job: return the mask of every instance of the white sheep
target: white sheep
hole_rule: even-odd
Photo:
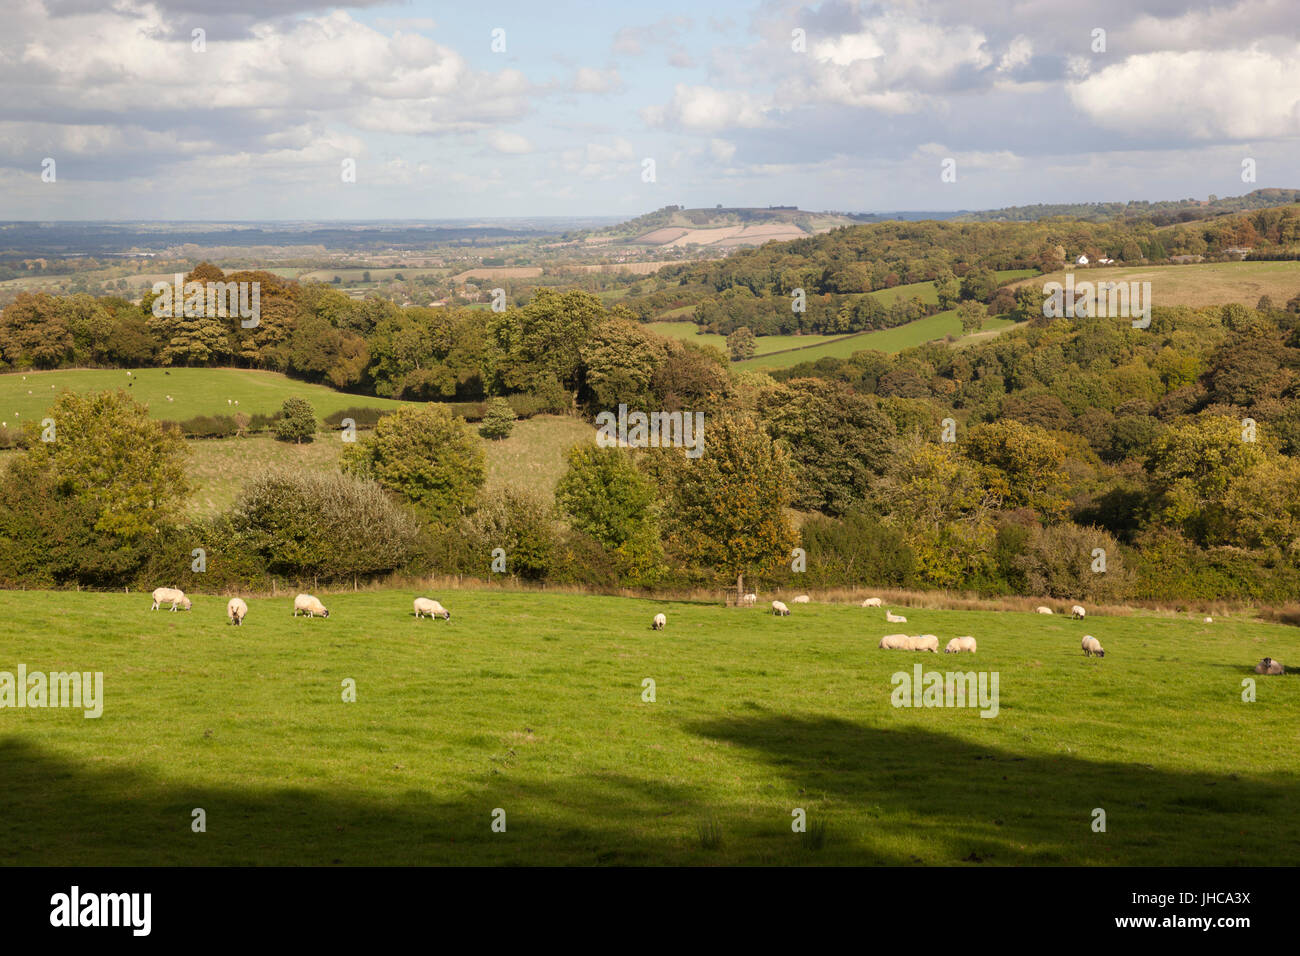
[[[657,630],[663,630],[666,626],[666,615],[662,613],[659,613],[654,616],[652,624],[652,629]]]
[[[178,589],[161,587],[154,590],[151,595],[153,602],[151,610],[158,610],[162,603],[171,603],[170,611],[175,611],[179,608],[187,611],[192,609],[192,602]]]
[[[912,649],[918,651],[925,651],[937,653],[938,649],[938,639],[936,635],[927,634],[911,638]]]
[[[242,621],[248,612],[248,608],[245,601],[237,597],[229,599],[227,607],[227,613],[231,623],[238,626],[242,625]]]
[[[1072,619],[1083,619],[1086,615],[1086,611],[1084,607],[1076,604],[1071,607],[1071,615]]]
[[[424,598],[415,598],[413,604],[416,619],[428,614],[429,618],[440,617],[449,622],[451,613],[436,600]]]
[[[878,597],[874,597],[863,600],[862,605],[863,608],[874,607],[881,607],[883,603],[882,599]]]
[[[805,604],[810,603],[810,597],[807,595],[799,595],[792,598],[792,603]]]
[[[1091,657],[1091,656],[1104,657],[1105,653],[1102,647],[1096,638],[1090,635],[1085,635],[1082,640],[1082,649],[1085,655]]]
[[[1054,613],[1051,608],[1044,606],[1038,606],[1035,611],[1039,614],[1043,614],[1050,615]]]
[[[886,610],[886,619],[887,623],[906,623],[907,621],[906,617],[901,615],[896,615]]]
[[[315,596],[299,593],[294,600],[293,616],[297,617],[300,611],[311,617],[319,616],[329,618],[329,612]]]
[[[954,637],[948,643],[945,649],[945,653],[958,653],[965,652],[976,653],[976,640],[970,636],[964,636],[962,637]]]
[[[1208,624],[1214,623],[1212,618],[1208,616],[1204,618],[1203,623]]]
[[[1279,662],[1269,657],[1265,657],[1254,668],[1255,673],[1266,675],[1281,675],[1285,673],[1284,666]]]
[[[779,616],[789,616],[789,609],[782,601],[773,601],[771,605],[774,615]]]
[[[910,649],[909,644],[910,638],[904,634],[891,634],[883,637],[878,645],[880,649]]]
[[[743,596],[743,603],[747,606],[755,606],[757,599],[757,595],[754,593],[748,593]]]

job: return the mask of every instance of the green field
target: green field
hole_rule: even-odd
[[[251,415],[276,413],[287,398],[298,396],[310,401],[319,419],[347,407],[395,408],[405,403],[387,399],[339,392],[324,386],[305,383],[274,372],[244,369],[155,368],[130,370],[69,369],[65,370],[0,373],[0,418],[10,426],[43,417],[60,390],[90,392],[121,388],[137,401],[147,404],[156,418],[178,421],[201,415],[229,415],[237,411]]]
[[[647,328],[661,335],[682,339],[701,345],[711,345],[726,352],[726,336],[712,333],[699,333],[695,324],[689,321],[658,321],[647,324]],[[837,335],[774,335],[756,337],[756,348],[758,356],[789,349],[824,344],[842,337]]]
[[[977,636],[977,656],[878,651],[882,615],[853,606],[796,605],[790,618],[712,605],[491,590],[438,593],[453,621],[413,620],[409,591],[322,594],[330,619],[292,619],[290,597],[254,600],[244,628],[226,625],[223,598],[196,595],[192,613],[150,612],[147,594],[0,592],[0,670],[104,672],[103,716],[85,720],[80,710],[0,709],[0,864],[602,864],[673,863],[1290,865],[1300,833],[1300,759],[1294,748],[1298,677],[1258,678],[1258,701],[1242,702],[1242,681],[1265,653],[1289,661],[1300,644],[1294,629],[1243,619],[1221,619],[1210,625],[1171,616],[1092,617],[1085,623],[1030,614],[908,609],[908,632]],[[975,709],[893,708],[891,675],[914,667],[998,672],[999,712],[986,720]],[[1106,659],[1085,659],[1078,646],[1085,629],[1106,645]],[[795,808],[808,812],[809,837],[790,830]],[[207,833],[191,832],[192,809],[206,810]],[[1090,828],[1095,807],[1108,814],[1105,834]],[[506,811],[506,833],[489,828],[496,807]],[[648,628],[659,609],[669,616],[665,632]],[[348,679],[355,680],[356,702],[341,700]],[[641,698],[647,677],[655,682],[655,702]]]
[[[959,344],[963,336],[961,325],[955,310],[949,310],[890,329],[861,333],[848,337],[839,338],[825,345],[753,358],[737,364],[743,368],[784,368],[826,357],[847,358],[860,350],[873,349],[888,353],[894,353],[951,335],[958,338]],[[998,331],[1016,324],[1011,319],[992,317],[985,320],[982,334]]]

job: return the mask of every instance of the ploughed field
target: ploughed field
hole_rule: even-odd
[[[1056,616],[895,608],[909,623],[886,625],[883,611],[846,605],[791,605],[791,616],[713,604],[477,589],[432,593],[452,611],[452,621],[413,619],[411,591],[321,594],[329,619],[292,618],[292,596],[252,600],[244,627],[227,624],[224,597],[193,595],[193,612],[151,612],[146,594],[0,592],[0,672],[101,671],[103,716],[90,720],[74,709],[0,708],[0,864],[760,864],[1292,864],[1300,843],[1300,677],[1255,677],[1251,666],[1265,655],[1300,666],[1300,635],[1292,628],[1239,618]],[[923,670],[998,673],[997,715],[972,708],[892,707],[893,675]],[[881,651],[880,636],[896,632],[977,637],[975,656]],[[1085,659],[1079,645],[1085,632],[1100,638],[1106,657]],[[1241,700],[1246,678],[1257,680],[1257,701]],[[807,833],[792,832],[795,809],[806,811]],[[206,813],[206,833],[191,830],[196,807]],[[1106,811],[1106,832],[1093,832],[1095,809]],[[649,627],[659,610],[668,615],[665,631]],[[505,832],[492,831],[495,810],[504,811]],[[348,680],[355,681],[355,703],[342,700]],[[646,679],[654,680],[654,702],[643,700]]]

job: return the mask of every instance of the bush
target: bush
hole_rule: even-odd
[[[305,399],[294,397],[286,400],[281,408],[280,417],[275,426],[275,437],[282,441],[300,443],[313,440],[317,430],[317,422],[311,405]]]
[[[242,547],[257,554],[268,572],[298,578],[310,576],[333,579],[390,572],[400,568],[412,554],[419,525],[376,482],[336,472],[323,474],[274,470],[253,478],[245,485],[230,517],[230,528]]]
[[[486,414],[479,429],[479,433],[482,437],[492,440],[498,440],[508,438],[512,431],[515,419],[515,414],[511,406],[504,398],[495,397],[489,400]]]
[[[554,563],[557,541],[556,528],[548,502],[530,493],[507,487],[486,499],[474,514],[461,520],[454,533],[457,540],[450,549],[455,555],[457,572],[486,576],[492,576],[493,552],[499,548],[505,552],[505,575],[531,580],[541,580],[547,577]]]
[[[802,528],[803,546],[808,554],[808,567],[803,578],[809,586],[824,587],[872,585],[902,587],[911,586],[915,559],[911,549],[896,530],[885,526],[873,515],[854,511],[840,520],[817,515],[807,521]]]
[[[351,419],[357,428],[373,428],[386,415],[391,414],[391,410],[362,406],[353,406],[335,412],[325,417],[321,422],[332,429],[342,429],[344,419]]]

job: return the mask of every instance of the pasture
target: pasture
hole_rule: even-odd
[[[977,636],[979,654],[950,656],[877,650],[887,627],[880,612],[847,605],[795,605],[789,618],[717,605],[491,589],[434,592],[452,612],[451,623],[412,618],[414,590],[322,594],[330,619],[292,619],[291,595],[253,600],[243,628],[225,623],[225,597],[195,595],[192,613],[150,612],[147,594],[0,592],[0,671],[102,671],[103,715],[95,720],[69,709],[0,709],[0,864],[589,864],[1290,865],[1300,834],[1300,759],[1294,747],[1300,677],[1259,678],[1256,702],[1242,702],[1242,683],[1261,656],[1297,661],[1297,631],[1248,619],[1139,615],[1071,621],[1063,616],[906,608],[906,632]],[[927,669],[999,672],[998,716],[981,719],[978,709],[893,708],[891,674]],[[1078,644],[1085,631],[1101,638],[1107,657],[1086,660]],[[808,834],[790,829],[796,807],[807,812]],[[193,809],[206,811],[206,833],[191,831]],[[1091,829],[1094,808],[1107,811],[1106,833]],[[490,829],[496,808],[506,811],[506,832]],[[652,632],[649,620],[662,609],[668,629]],[[645,679],[655,681],[655,701],[642,699]],[[356,702],[342,700],[347,680],[355,681]]]
[[[1064,283],[1066,271],[1073,272],[1076,282],[1150,282],[1152,307],[1188,306],[1196,308],[1235,302],[1253,308],[1261,296],[1268,295],[1279,309],[1300,292],[1300,262],[1292,261],[1197,263],[1181,265],[1127,267],[1079,267],[1033,278],[1015,285],[1029,284],[1039,288],[1049,280]]]
[[[113,369],[67,369],[0,373],[0,418],[10,427],[42,418],[60,391],[68,389],[81,394],[118,388],[127,391],[134,400],[148,405],[155,418],[180,421],[200,415],[274,414],[289,397],[301,397],[310,402],[319,419],[347,407],[396,408],[405,403],[388,399],[340,392],[325,386],[302,382],[276,372],[233,368],[149,368],[129,370]]]

